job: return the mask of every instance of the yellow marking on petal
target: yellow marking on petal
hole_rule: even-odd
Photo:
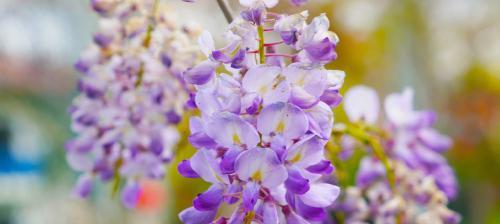
[[[252,179],[256,181],[261,181],[262,179],[262,174],[260,170],[258,170],[252,175]]]
[[[301,153],[297,153],[290,161],[289,159],[289,162],[294,163],[295,163],[301,160],[302,156],[302,155]]]
[[[251,224],[255,217],[255,215],[254,211],[250,211],[246,213],[244,219],[244,224]]]
[[[283,121],[280,121],[277,126],[276,128],[276,132],[279,133],[283,133],[285,128],[285,125]]]
[[[286,77],[279,75],[275,78],[274,83],[272,87],[274,89],[276,89],[279,84],[286,79],[284,78]]]
[[[258,92],[262,94],[265,94],[267,91],[267,86],[262,86],[259,90]]]
[[[239,145],[240,143],[241,145],[241,141],[239,137],[235,132],[232,137],[232,139],[234,143]]]

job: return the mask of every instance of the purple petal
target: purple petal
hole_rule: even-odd
[[[122,192],[122,202],[125,207],[129,209],[135,208],[141,191],[140,187],[138,183],[133,181],[129,181],[124,188]]]
[[[320,100],[327,104],[331,107],[335,107],[341,103],[343,99],[342,95],[341,95],[337,89],[328,89],[323,92],[324,93],[320,96]]]
[[[207,60],[188,70],[184,73],[184,77],[186,81],[187,82],[191,84],[202,85],[206,83],[213,78],[215,74],[215,70],[218,65],[218,64],[211,61]]]
[[[193,206],[198,210],[201,211],[205,211],[216,210],[219,206],[223,199],[223,196],[224,190],[222,186],[218,184],[213,184],[208,190],[203,193],[197,195],[193,202]]]
[[[220,167],[223,174],[230,174],[235,172],[234,165],[235,167],[235,161],[239,154],[240,154],[241,150],[237,149],[229,149],[224,155],[220,163]]]
[[[304,48],[308,55],[310,60],[314,62],[327,63],[336,59],[337,57],[337,53],[335,52],[336,46],[337,45],[333,42],[327,37],[320,41],[316,42],[307,44]]]
[[[163,143],[163,139],[158,137],[153,137],[149,145],[150,150],[156,155],[161,155],[164,149]]]
[[[418,134],[420,141],[427,147],[437,152],[443,152],[451,147],[452,144],[452,140],[447,136],[441,134],[434,129],[429,128],[425,128],[425,129],[420,130]]]
[[[205,211],[199,211],[193,207],[191,207],[184,210],[180,213],[179,214],[179,219],[185,224],[205,224],[210,223],[215,219],[217,212],[217,210]]]
[[[242,198],[243,200],[242,204],[245,211],[250,211],[254,210],[254,207],[257,202],[259,196],[260,186],[260,185],[252,181],[246,184],[243,190]]]
[[[264,12],[262,11],[266,10],[262,7],[252,7],[242,11],[240,14],[242,19],[253,23],[256,25],[261,25],[264,19]]]
[[[261,102],[263,101],[257,93],[248,93],[250,94],[246,94],[242,99],[242,108],[244,111],[245,112],[249,114],[253,114],[257,113]]]
[[[242,191],[242,187],[241,184],[237,183],[232,183],[234,184],[229,185],[227,192],[228,195],[240,193]],[[239,198],[234,196],[225,196],[224,201],[228,204],[233,204],[239,201]]]
[[[195,147],[198,148],[215,148],[217,144],[214,140],[204,133],[202,132],[198,132],[193,134],[188,137],[189,142]]]
[[[178,171],[183,177],[190,178],[199,178],[199,176],[192,168],[189,160],[184,160],[180,162],[177,167]]]
[[[76,197],[83,198],[87,198],[90,194],[92,190],[93,186],[93,183],[92,176],[88,174],[83,174],[78,178],[77,182],[72,191],[73,192],[72,194]]]
[[[303,177],[298,170],[292,169],[291,168],[288,172],[288,177],[286,181],[285,182],[285,187],[290,191],[296,194],[303,194],[310,190],[309,181],[309,180]]]
[[[318,163],[314,165],[307,167],[307,171],[314,173],[323,174],[331,174],[329,173],[333,172],[334,168],[330,161],[326,160],[323,160]]]

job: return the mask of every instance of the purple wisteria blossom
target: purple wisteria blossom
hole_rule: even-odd
[[[190,142],[198,151],[188,160],[181,161],[177,170],[184,176],[190,178],[201,178],[212,185],[194,199],[193,206],[179,213],[181,221],[188,224],[223,223],[316,223],[328,219],[326,208],[332,205],[341,192],[339,187],[326,181],[324,177],[335,169],[325,157],[325,146],[331,135],[334,120],[332,109],[343,99],[339,93],[345,74],[341,71],[324,69],[324,65],[336,58],[335,47],[339,40],[328,28],[328,19],[324,15],[314,18],[310,24],[306,23],[305,13],[294,15],[280,15],[267,12],[267,8],[274,6],[278,1],[240,1],[246,7],[239,18],[235,19],[225,36],[228,43],[225,47],[216,48],[210,33],[204,32],[199,39],[199,44],[208,59],[184,72],[184,79],[196,87],[194,100],[202,115],[190,119]],[[289,25],[287,21],[296,17],[302,17],[303,26],[294,26],[293,37],[282,35],[279,41],[266,42],[273,32],[281,34],[290,30],[277,28],[279,23]],[[221,204],[227,204],[234,208],[229,215],[219,215]],[[288,46],[288,53],[276,53],[277,45]],[[292,44],[290,38],[296,40]]]
[[[249,7],[251,7],[257,4],[262,4],[266,6],[267,8],[271,8],[275,6],[279,3],[279,0],[239,0],[239,3],[244,6]],[[308,2],[308,0],[290,0],[290,4],[291,3],[296,6],[300,6]],[[189,2],[194,2],[198,0],[184,0],[182,1]]]
[[[362,159],[356,178],[356,186],[349,190],[341,203],[337,204],[336,208],[346,213],[351,222],[358,222],[370,220],[380,223],[392,223],[398,219],[403,223],[458,223],[460,219],[459,215],[451,211],[446,207],[448,200],[453,199],[457,193],[457,184],[454,173],[442,153],[451,147],[451,142],[450,138],[441,134],[433,128],[436,118],[435,113],[431,111],[419,111],[413,109],[413,89],[405,88],[403,92],[390,94],[384,101],[385,121],[380,121],[378,115],[380,108],[379,100],[375,90],[365,86],[357,86],[350,89],[346,94],[344,105],[345,110],[351,122],[368,128],[368,132],[378,129],[378,133],[384,133],[385,136],[379,136],[382,142],[384,152],[389,158],[392,170],[395,174],[395,184],[391,187],[387,182],[387,170],[379,159],[369,155]],[[347,134],[344,139],[353,138]]]
[[[100,29],[94,36],[94,42],[83,54],[75,65],[76,69],[83,74],[78,83],[79,94],[69,109],[72,120],[72,129],[77,135],[67,143],[67,160],[72,168],[83,173],[75,188],[75,196],[86,197],[90,194],[93,184],[97,179],[106,182],[113,180],[118,187],[119,179],[125,179],[125,186],[122,192],[122,197],[125,207],[135,207],[139,190],[138,181],[142,178],[162,178],[165,172],[165,164],[170,161],[174,153],[174,149],[180,137],[175,125],[180,121],[186,107],[185,102],[189,99],[188,86],[181,77],[182,71],[196,63],[199,50],[192,44],[197,32],[190,27],[178,27],[170,12],[163,10],[164,5],[156,5],[153,0],[137,1],[130,0],[120,1],[91,0],[92,7],[100,16]]]

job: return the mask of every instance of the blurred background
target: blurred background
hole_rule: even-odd
[[[345,91],[350,86],[361,83],[375,87],[383,96],[390,92],[399,91],[406,86],[414,86],[416,94],[417,108],[434,108],[439,114],[439,130],[453,137],[455,144],[447,155],[456,170],[461,186],[459,198],[449,205],[463,215],[463,223],[500,223],[500,13],[500,0],[313,0],[305,7],[292,9],[285,0],[273,11],[280,12],[297,12],[307,8],[313,16],[323,12],[330,16],[332,29],[342,39],[338,48],[339,59],[329,67],[347,72]],[[176,223],[176,213],[190,204],[193,196],[205,187],[201,182],[179,178],[173,165],[165,182],[148,182],[142,183],[149,193],[141,196],[137,211],[128,211],[121,206],[118,198],[111,198],[109,185],[100,185],[89,201],[83,201],[72,198],[70,192],[77,175],[66,164],[63,144],[72,134],[69,129],[69,120],[66,110],[76,93],[75,88],[78,75],[73,69],[73,65],[80,53],[91,41],[91,35],[96,29],[97,16],[92,12],[87,0],[0,0],[0,224],[133,223]],[[197,5],[189,5],[178,0],[164,0],[176,8],[180,23],[194,23],[214,33],[222,31],[228,26],[213,0],[201,0]],[[187,158],[190,152],[188,148],[176,160]]]

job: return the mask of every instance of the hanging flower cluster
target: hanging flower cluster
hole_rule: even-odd
[[[140,190],[138,182],[141,178],[163,178],[165,166],[171,159],[180,136],[176,128],[187,106],[189,88],[182,78],[182,71],[194,64],[202,53],[192,44],[198,34],[195,29],[186,26],[178,27],[170,12],[155,0],[91,0],[92,7],[100,16],[100,29],[93,37],[94,42],[83,54],[75,65],[76,69],[83,74],[78,83],[79,93],[69,110],[72,118],[72,130],[77,133],[76,137],[67,143],[67,160],[73,169],[83,172],[74,190],[77,196],[86,197],[90,194],[94,180],[99,179],[105,182],[114,180],[114,191],[118,190],[121,177],[128,181],[122,192],[122,200],[126,207],[134,207]]]
[[[432,127],[436,119],[435,113],[431,111],[414,111],[413,106],[413,89],[406,89],[401,93],[395,93],[388,96],[385,100],[384,105],[387,121],[378,128],[379,99],[375,91],[369,87],[357,86],[350,89],[346,94],[344,105],[345,110],[350,120],[356,124],[357,128],[364,129],[367,133],[376,132],[381,140],[384,153],[390,162],[390,169],[386,168],[381,160],[372,156],[367,156],[361,160],[356,179],[356,186],[348,189],[344,200],[336,206],[337,210],[346,212],[346,219],[355,222],[371,220],[377,223],[438,223],[459,223],[460,216],[446,207],[448,200],[455,198],[457,191],[457,184],[453,171],[442,154],[446,150],[450,148],[452,142],[448,137],[439,133]],[[350,151],[353,146],[349,139],[357,134],[352,131],[348,131],[341,144],[344,150]],[[389,176],[387,172],[394,172],[394,177],[392,185],[385,179]],[[372,151],[376,151],[372,145]],[[344,159],[348,157],[344,155]]]
[[[179,217],[186,224],[217,223],[306,223],[322,221],[327,217],[326,208],[333,203],[340,193],[339,187],[325,181],[323,177],[333,171],[333,166],[324,156],[324,147],[330,137],[333,126],[332,108],[339,104],[342,98],[338,90],[343,85],[344,72],[324,69],[324,65],[336,58],[337,35],[329,31],[329,21],[324,14],[307,23],[307,12],[291,15],[282,15],[268,12],[266,1],[252,1],[236,20],[230,26],[230,30],[224,35],[229,42],[224,48],[215,49],[211,34],[204,32],[198,41],[208,59],[183,73],[185,80],[196,86],[195,102],[202,115],[190,119],[190,143],[199,150],[190,158],[179,163],[178,170],[184,176],[190,178],[200,178],[212,184],[208,190],[198,195],[193,202],[193,206],[181,212]],[[231,214],[217,216],[222,204],[232,205]],[[280,38],[271,42],[265,41],[273,35]],[[278,49],[294,53],[277,53]]]
[[[279,3],[279,0],[239,0],[240,4],[244,5],[245,6],[250,6],[262,3],[266,5],[269,8],[271,8],[275,6]],[[290,4],[291,3],[296,6],[300,6],[308,2],[308,0],[290,0]],[[197,0],[184,0],[182,1],[189,2],[194,2]]]

